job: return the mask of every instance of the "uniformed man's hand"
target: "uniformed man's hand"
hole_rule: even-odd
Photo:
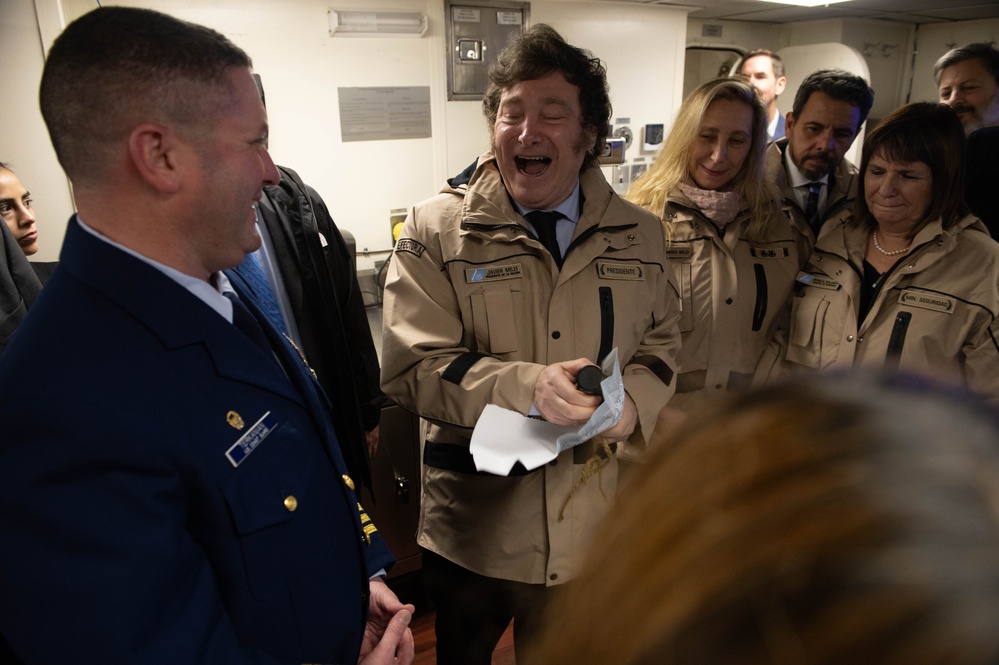
[[[359,665],[410,665],[414,659],[415,651],[414,641],[409,625],[415,609],[413,605],[403,604],[379,576],[369,581],[370,591],[369,614],[358,661]]]
[[[575,376],[583,367],[594,364],[591,360],[584,358],[556,363],[544,368],[538,378],[535,386],[533,402],[539,413],[549,422],[560,425],[577,426],[584,424],[603,401],[602,396],[595,396],[582,393],[575,385]]]

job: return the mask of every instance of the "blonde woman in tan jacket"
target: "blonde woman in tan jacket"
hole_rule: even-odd
[[[647,173],[631,187],[625,197],[662,217],[668,240],[667,254],[677,278],[683,304],[680,326],[682,336],[676,396],[660,414],[655,440],[666,438],[671,425],[726,391],[747,386],[762,355],[785,317],[796,275],[804,261],[807,242],[781,211],[775,186],[765,181],[766,108],[749,83],[741,79],[718,78],[701,85],[685,100],[657,158]]]

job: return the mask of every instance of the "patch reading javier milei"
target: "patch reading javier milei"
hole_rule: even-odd
[[[950,314],[954,311],[956,304],[956,300],[945,296],[929,294],[910,290],[904,290],[900,295],[898,303],[906,305]]]
[[[422,244],[412,239],[406,238],[401,238],[396,242],[396,252],[402,251],[411,253],[418,257],[422,256],[426,249]]]
[[[465,270],[466,283],[472,283],[503,280],[522,278],[522,269],[520,263],[482,268],[470,268]]]
[[[681,245],[672,245],[666,248],[665,253],[666,257],[671,260],[677,260],[690,259],[693,253],[692,248],[693,247]]]
[[[597,275],[602,279],[626,280],[631,281],[644,281],[645,277],[645,269],[643,266],[634,264],[624,264],[615,262],[597,261]]]

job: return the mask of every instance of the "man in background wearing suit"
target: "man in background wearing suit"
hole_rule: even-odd
[[[757,49],[745,54],[739,71],[743,76],[747,77],[768,109],[768,121],[767,134],[771,142],[785,137],[785,119],[778,109],[777,104],[777,97],[784,92],[786,85],[786,80],[784,64],[782,58],[774,52],[764,49]]]
[[[23,662],[242,663],[410,663],[413,657],[410,612],[380,580],[369,581],[392,557],[358,504],[326,412],[325,396],[300,358],[249,300],[234,291],[221,271],[236,265],[262,242],[254,227],[255,204],[279,176],[266,149],[267,121],[244,52],[216,32],[148,10],[116,7],[98,9],[73,22],[52,45],[42,77],[41,108],[60,162],[72,182],[79,213],[69,223],[59,266],[0,362],[0,543],[0,634]]]

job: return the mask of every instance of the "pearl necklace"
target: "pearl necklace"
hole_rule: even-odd
[[[874,246],[878,251],[887,256],[893,256],[906,253],[911,249],[911,242],[905,247],[897,250],[887,251],[880,246],[878,239],[877,229],[874,229],[872,236]]]

